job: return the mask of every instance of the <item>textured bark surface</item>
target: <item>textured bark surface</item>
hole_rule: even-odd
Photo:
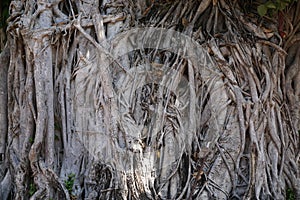
[[[300,199],[300,147],[299,142],[300,88],[300,1],[292,4],[273,18],[259,17],[256,13],[257,2],[220,0],[159,1],[135,0],[100,1],[94,0],[79,1],[29,0],[27,1],[11,1],[7,32],[7,44],[1,53],[0,83],[0,199],[227,199]]]

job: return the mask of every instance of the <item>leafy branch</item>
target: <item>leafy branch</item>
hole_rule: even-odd
[[[257,7],[258,14],[263,17],[264,16],[268,13],[271,15],[273,15],[279,12],[279,11],[283,11],[287,6],[297,1],[298,0],[270,0],[262,4]]]

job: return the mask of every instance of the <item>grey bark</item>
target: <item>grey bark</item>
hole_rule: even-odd
[[[250,15],[244,10],[242,1],[145,1],[141,0],[117,1],[12,1],[8,29],[8,47],[1,53],[0,86],[0,154],[4,155],[1,163],[0,184],[1,199],[124,199],[284,199],[291,195],[300,198],[299,137],[299,68],[300,64],[299,35],[300,2],[294,3],[285,14],[285,29],[288,37],[282,38],[278,33],[276,22]],[[159,28],[170,29],[166,38]],[[148,31],[128,31],[146,26]]]

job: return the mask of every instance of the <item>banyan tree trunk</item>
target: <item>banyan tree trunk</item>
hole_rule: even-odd
[[[255,12],[259,3],[254,1],[206,0],[158,0],[118,0],[114,1],[80,0],[17,0],[11,2],[7,33],[7,43],[0,56],[1,67],[0,72],[0,199],[221,199],[300,199],[300,166],[299,123],[300,109],[300,1],[293,3],[277,15],[261,17]]]

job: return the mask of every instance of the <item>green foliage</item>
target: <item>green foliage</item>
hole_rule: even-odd
[[[69,191],[70,194],[72,191],[72,189],[74,185],[75,178],[75,174],[71,173],[68,175],[68,176],[67,180],[64,181],[66,189]]]
[[[257,7],[258,14],[263,17],[264,16],[268,13],[270,13],[272,15],[276,14],[279,11],[281,11],[285,9],[286,7],[294,2],[298,1],[296,0],[270,0],[262,4]]]
[[[296,199],[294,190],[290,188],[289,187],[286,191],[286,200],[295,200]]]
[[[35,183],[30,183],[29,188],[29,195],[31,196],[36,192],[36,188],[34,184]]]
[[[30,136],[29,141],[32,145],[34,143],[34,139],[35,138],[31,137]]]

